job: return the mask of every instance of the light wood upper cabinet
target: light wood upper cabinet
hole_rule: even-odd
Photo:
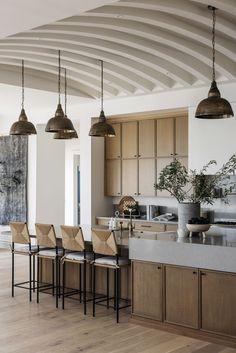
[[[196,328],[199,326],[198,305],[199,300],[198,295],[198,270],[193,268],[176,267],[172,266],[165,266],[165,303],[166,301],[165,310],[165,321],[172,323],[180,324],[186,326]]]
[[[132,122],[122,123],[122,158],[136,158],[138,155],[138,122],[134,121],[136,122]]]
[[[117,196],[121,195],[121,161],[117,159],[113,159],[115,160],[107,160],[106,163],[105,186],[107,196]]]
[[[158,182],[158,181],[160,173],[165,166],[169,164],[173,161],[173,157],[162,158],[161,156],[161,158],[157,158],[157,184]],[[165,190],[161,191],[157,190],[156,193],[157,196],[162,197],[170,197],[170,193],[169,192]]]
[[[180,156],[187,156],[188,154],[188,118],[186,117],[177,117],[179,118],[175,118],[175,153]]]
[[[138,160],[136,159],[130,159],[124,160],[123,158],[122,165],[122,195],[138,195]]]
[[[141,197],[143,195],[146,196],[155,196],[155,191],[154,187],[155,179],[155,159],[139,159],[139,174],[138,172],[139,178],[139,188],[138,193]]]
[[[203,271],[201,274],[201,296],[202,307],[201,312],[202,320],[202,329],[208,331],[225,334],[236,337],[236,275],[224,273],[207,271]]]
[[[134,261],[132,264],[132,311],[134,314],[158,320],[162,320],[162,265],[157,264]]]
[[[107,137],[106,140],[106,158],[109,159],[117,159],[121,158],[121,124],[119,123],[115,124],[112,124],[113,127],[115,131],[116,136],[114,137]]]
[[[150,158],[155,157],[155,120],[144,120],[139,122],[139,157],[142,158]]]
[[[164,118],[162,119],[157,119],[156,124],[156,129],[157,133],[156,135],[157,157],[166,157],[174,154],[174,119],[172,118]]]

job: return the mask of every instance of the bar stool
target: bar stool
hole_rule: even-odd
[[[37,303],[39,303],[39,292],[47,290],[52,288],[52,293],[54,297],[54,289],[56,289],[56,308],[58,308],[58,299],[60,295],[60,263],[59,258],[63,256],[63,250],[57,247],[56,236],[54,226],[50,224],[44,224],[36,223],[35,225],[37,241],[38,248],[37,259]],[[52,261],[52,284],[46,283],[41,283],[39,278],[40,274],[39,268],[40,268],[39,259],[48,259]],[[55,285],[54,276],[56,277],[56,283]]]
[[[79,301],[82,302],[82,292],[83,294],[84,313],[86,316],[86,267],[87,263],[93,259],[93,255],[92,252],[87,252],[85,248],[85,244],[83,235],[82,228],[78,226],[68,226],[62,225],[61,228],[62,236],[62,240],[64,255],[61,260],[63,273],[62,278],[62,310],[65,306],[65,297],[69,297],[79,293],[80,297]],[[66,293],[65,294],[66,274],[66,263],[75,263],[79,265],[79,289],[66,288],[72,290]],[[83,291],[82,288],[82,273],[81,266],[83,266]]]
[[[95,229],[95,227],[92,231],[92,242],[94,255],[94,259],[92,263],[93,267],[93,289],[92,287],[93,295],[93,316],[95,316],[95,310],[96,304],[100,304],[104,301],[107,301],[107,308],[109,308],[109,300],[114,298],[114,308],[116,311],[116,322],[119,323],[119,310],[130,306],[130,304],[120,307],[120,271],[121,267],[129,266],[130,262],[128,258],[118,256],[118,250],[115,235],[113,231],[107,230]],[[102,267],[107,269],[107,295],[96,299],[96,267]],[[114,289],[114,297],[109,297],[109,269],[113,269],[115,274]],[[98,255],[106,255],[101,257],[95,257]]]
[[[14,297],[14,288],[17,287],[29,290],[29,300],[32,301],[32,291],[35,291],[35,256],[38,250],[37,246],[31,245],[31,241],[27,225],[25,222],[10,222],[10,226],[12,237],[11,251],[12,255],[12,297]],[[29,256],[29,280],[27,281],[16,283],[14,281],[14,266],[15,260],[14,258],[15,254],[24,255]],[[23,285],[29,284],[30,285],[27,287]],[[32,267],[32,258],[33,260],[33,270]],[[33,271],[33,279],[32,276],[32,269]]]

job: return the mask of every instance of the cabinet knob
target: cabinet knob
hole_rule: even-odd
[[[140,153],[138,156],[139,157],[141,157]]]
[[[120,158],[120,156],[117,156],[117,158]]]
[[[134,157],[137,157],[137,155],[134,155]]]
[[[141,193],[138,193],[138,195],[141,195]]]
[[[134,195],[137,195],[137,193],[134,193]]]
[[[160,266],[157,267],[158,271],[159,270],[163,268]]]
[[[119,192],[116,194],[120,195],[122,193]]]
[[[196,274],[198,273],[195,271],[193,271],[194,276]]]
[[[202,272],[201,271],[201,276],[206,276],[206,273]]]

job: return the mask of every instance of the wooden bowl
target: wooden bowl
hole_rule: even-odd
[[[211,225],[212,224],[186,224],[187,229],[191,232],[207,232],[209,229]]]

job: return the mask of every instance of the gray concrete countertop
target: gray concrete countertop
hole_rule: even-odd
[[[224,235],[208,235],[205,240],[199,237],[190,239],[188,238],[178,238],[176,232],[150,233],[145,233],[134,232],[133,236],[129,240],[129,257],[133,260],[137,260],[155,262],[175,265],[223,271],[236,273],[236,234],[232,236]]]

